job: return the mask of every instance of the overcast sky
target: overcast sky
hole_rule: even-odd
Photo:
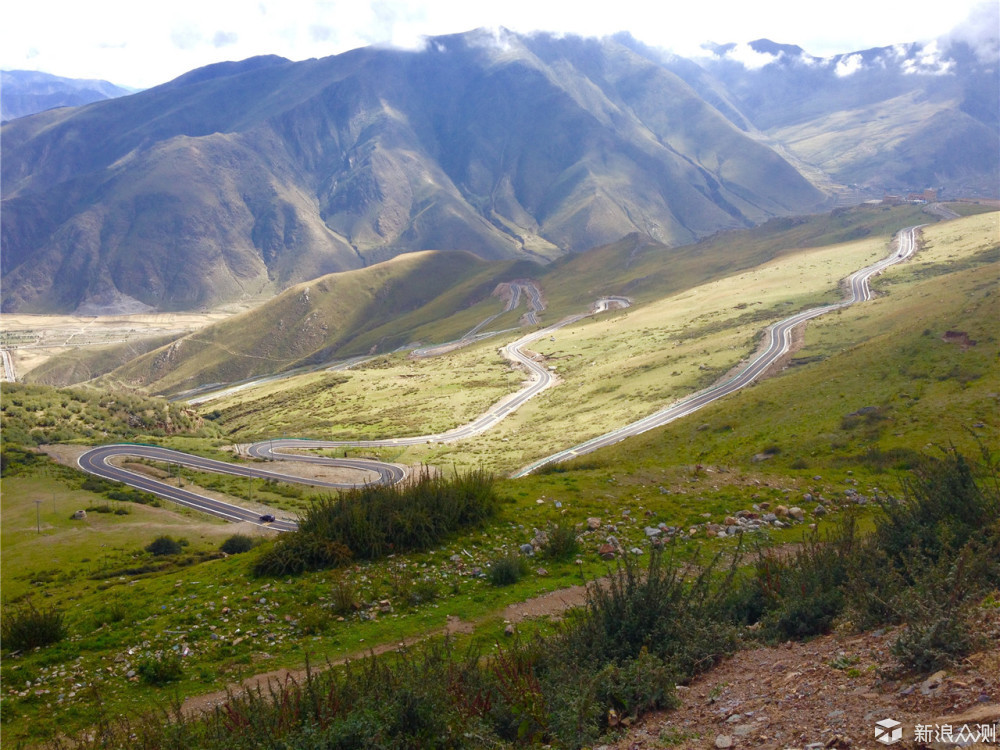
[[[487,3],[474,0],[174,0],[144,3],[133,0],[33,0],[5,2],[0,13],[0,68],[39,70],[67,77],[98,78],[131,87],[150,87],[208,63],[273,53],[295,60],[320,57],[375,43],[412,47],[427,36],[500,26],[523,32],[538,30],[602,36],[625,30],[644,42],[685,55],[694,54],[703,42],[743,42],[763,37],[800,46],[813,55],[823,57],[902,42],[930,41],[958,27],[967,35],[997,38],[997,0],[843,0],[813,4],[795,0],[618,0],[596,3],[537,0],[505,0]]]

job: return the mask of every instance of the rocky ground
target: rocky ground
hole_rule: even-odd
[[[888,743],[876,741],[877,722],[888,719],[901,723],[902,737],[891,745],[900,748],[1000,747],[1000,609],[984,611],[981,631],[990,645],[958,666],[929,675],[895,675],[891,647],[897,633],[889,629],[862,634],[836,633],[803,643],[790,642],[774,647],[743,651],[678,690],[681,705],[675,710],[646,717],[639,724],[627,728],[621,740],[607,747],[615,750],[741,748],[821,750],[827,748],[881,748]]]

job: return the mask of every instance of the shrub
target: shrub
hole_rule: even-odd
[[[576,556],[579,552],[580,547],[575,529],[571,526],[557,525],[548,531],[548,542],[545,546],[544,551],[545,556],[558,561],[565,561]]]
[[[977,468],[955,450],[949,450],[939,459],[924,458],[903,481],[903,496],[901,500],[890,497],[880,500],[881,517],[877,519],[874,541],[897,567],[915,554],[926,556],[932,563],[942,557],[955,557],[960,549],[967,544],[996,532],[997,519],[1000,514],[1000,493],[996,468],[987,463]],[[982,485],[976,481],[977,469],[986,476]]]
[[[313,504],[302,520],[297,531],[284,534],[258,558],[253,569],[254,575],[283,575],[340,566],[352,559],[373,560],[390,554],[425,550],[460,530],[479,526],[496,513],[499,505],[492,474],[482,471],[474,471],[448,479],[425,472],[414,481],[401,485],[370,485],[346,492],[338,498],[326,497]]]
[[[148,655],[139,660],[136,666],[136,671],[142,681],[155,686],[160,686],[180,679],[184,675],[180,657],[172,653],[164,653],[162,654]]]
[[[299,619],[299,626],[305,635],[315,635],[326,631],[329,627],[331,623],[331,617],[327,611],[318,607],[311,607],[302,614]]]
[[[565,658],[583,663],[623,663],[638,656],[644,649],[669,663],[681,680],[706,669],[736,648],[736,630],[726,619],[725,596],[740,558],[738,552],[722,581],[717,580],[718,557],[703,567],[699,576],[690,582],[684,581],[683,568],[671,559],[664,560],[664,551],[653,547],[645,571],[632,559],[626,556],[605,582],[590,585],[584,613],[568,623],[559,646],[565,651]]]
[[[942,562],[916,574],[917,583],[906,591],[899,599],[898,607],[905,627],[893,645],[893,653],[904,668],[920,672],[928,672],[953,665],[975,651],[976,647],[984,644],[984,639],[976,634],[972,625],[975,595],[979,588],[974,573],[970,575],[969,564],[969,550],[965,549],[955,562]]]
[[[50,645],[63,639],[67,633],[62,612],[54,608],[37,609],[30,600],[12,609],[8,608],[3,612],[2,625],[0,625],[0,639],[4,648],[10,651],[28,649]]]
[[[825,541],[814,535],[804,541],[793,556],[787,557],[764,553],[758,557],[756,583],[763,596],[764,613],[762,619],[767,634],[782,639],[799,639],[826,633],[845,606],[844,587],[857,545],[856,527],[853,518],[848,516]]]
[[[490,584],[497,587],[511,585],[521,580],[528,572],[528,564],[524,557],[517,553],[509,553],[493,560],[487,573],[487,579]]]
[[[250,550],[256,545],[256,541],[250,536],[243,534],[234,534],[226,539],[220,547],[221,551],[227,554],[238,554],[246,552]]]
[[[334,612],[341,615],[347,614],[358,608],[359,603],[356,589],[352,582],[343,575],[338,575],[333,579],[332,598],[332,607]]]
[[[179,554],[182,550],[182,541],[176,540],[169,536],[164,535],[158,537],[145,547],[145,551],[155,556],[174,555]]]

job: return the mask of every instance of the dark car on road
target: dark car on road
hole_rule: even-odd
[[[262,523],[269,523],[275,521],[275,517],[270,514],[265,514],[260,516],[259,521]]]

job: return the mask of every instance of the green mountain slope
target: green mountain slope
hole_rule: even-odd
[[[670,248],[637,235],[542,267],[527,261],[483,261],[468,253],[425,252],[404,255],[369,268],[328,276],[295,286],[256,309],[208,327],[140,357],[106,376],[106,380],[161,393],[173,394],[208,384],[225,383],[287,371],[293,367],[377,352],[387,352],[414,342],[441,343],[458,338],[485,318],[502,310],[500,299],[490,296],[498,283],[529,277],[539,282],[547,307],[541,318],[545,324],[585,310],[601,295],[624,295],[642,304],[766,262],[787,252],[884,234],[907,223],[923,223],[930,219],[916,207],[881,208],[859,207],[810,217],[776,219],[753,229],[723,233],[688,247]],[[496,322],[494,330],[514,325],[523,308]]]
[[[211,383],[230,382],[280,372],[299,366],[370,353],[390,351],[411,341],[418,328],[454,316],[452,320],[438,328],[440,336],[457,338],[483,318],[502,309],[503,302],[490,296],[497,284],[522,275],[530,269],[515,261],[487,263],[468,253],[423,252],[407,254],[365,269],[330,275],[294,286],[258,308],[184,337],[140,357],[104,377],[104,382],[144,388],[156,393],[174,393]]]

